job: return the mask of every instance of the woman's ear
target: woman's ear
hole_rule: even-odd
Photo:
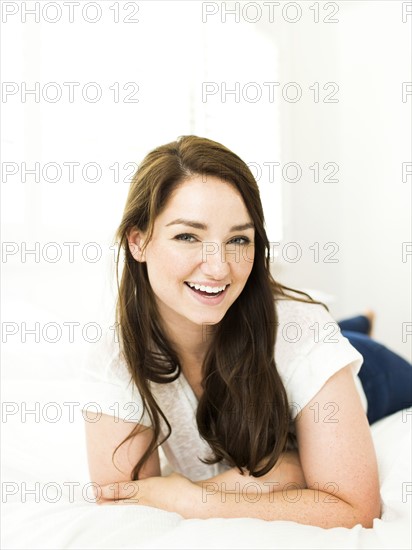
[[[143,250],[142,252],[142,247],[144,243],[144,234],[136,228],[133,228],[129,230],[127,237],[129,249],[131,253],[135,260],[141,262],[145,262],[145,254]]]

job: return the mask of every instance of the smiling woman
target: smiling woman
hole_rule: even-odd
[[[270,274],[270,251],[258,186],[248,167],[238,156],[219,143],[194,136],[184,136],[149,153],[133,177],[117,239],[123,249],[125,262],[120,281],[117,309],[120,345],[110,355],[111,380],[106,377],[106,396],[111,390],[123,405],[138,403],[140,412],[126,438],[127,425],[111,420],[113,407],[103,407],[102,421],[87,425],[90,470],[93,481],[104,485],[110,481],[134,481],[132,493],[121,492],[123,499],[138,491],[142,503],[180,513],[185,517],[259,517],[263,519],[287,519],[324,527],[361,525],[370,526],[380,512],[377,466],[367,418],[354,379],[362,364],[362,357],[339,331],[331,342],[328,327],[333,320],[326,307],[302,292],[278,284]],[[260,495],[259,503],[238,500],[236,495],[226,494],[225,487],[252,479],[259,481],[258,490],[266,484],[271,488]],[[164,478],[160,476],[159,445],[177,474]],[[298,501],[284,498],[283,488],[290,483],[302,494]],[[217,490],[205,500],[203,483],[209,483]],[[118,469],[109,467],[108,454],[118,455]],[[291,338],[288,329],[293,324],[298,330],[299,338]],[[319,423],[319,410],[328,412]],[[332,415],[327,406],[334,404]],[[320,328],[314,335],[314,323]]]
[[[134,228],[128,233],[128,241],[134,257],[138,261],[146,263],[149,282],[154,294],[158,311],[173,344],[180,352],[179,357],[184,364],[190,363],[190,358],[207,343],[202,341],[202,333],[199,327],[206,323],[214,325],[220,322],[228,309],[240,295],[253,268],[253,250],[247,257],[243,251],[246,246],[253,249],[254,227],[241,196],[233,186],[214,176],[198,176],[194,175],[179,184],[170,196],[167,206],[156,218],[151,241],[147,240],[147,233]],[[208,220],[208,224],[201,221],[184,220],[178,215],[188,211],[195,220]],[[190,234],[175,232],[188,228],[196,231]],[[190,333],[190,345],[186,342]],[[241,223],[233,224],[233,220]],[[239,231],[245,232],[239,236]]]

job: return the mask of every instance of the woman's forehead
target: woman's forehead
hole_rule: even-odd
[[[196,176],[184,181],[177,186],[170,196],[166,206],[165,210],[179,209],[183,209],[182,217],[187,217],[187,213],[192,213],[194,210],[200,212],[209,209],[211,210],[223,208],[229,208],[247,211],[242,196],[235,186],[215,176]]]

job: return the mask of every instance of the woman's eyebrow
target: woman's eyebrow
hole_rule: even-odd
[[[203,223],[179,218],[175,220],[165,225],[165,227],[178,224],[185,225],[198,229],[207,230],[208,226]],[[252,222],[249,222],[231,227],[229,231],[240,231],[245,230],[250,228],[254,228],[254,224]]]

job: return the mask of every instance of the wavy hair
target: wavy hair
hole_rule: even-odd
[[[284,286],[275,281],[270,272],[270,248],[264,225],[264,216],[258,186],[248,166],[235,154],[223,145],[209,139],[188,135],[156,148],[147,155],[132,178],[122,219],[115,236],[121,250],[124,250],[124,266],[119,283],[119,254],[117,258],[116,270],[118,293],[116,316],[120,344],[131,376],[142,397],[143,413],[147,410],[152,424],[153,437],[148,447],[132,471],[132,479],[137,480],[143,464],[170,435],[173,429],[150,391],[149,381],[160,384],[172,383],[180,376],[181,368],[178,355],[164,333],[151,286],[149,282],[146,264],[135,260],[128,247],[128,233],[133,227],[148,233],[146,246],[152,235],[155,220],[166,206],[173,191],[186,180],[198,175],[215,176],[234,186],[241,196],[255,227],[255,252],[252,270],[242,292],[219,323],[215,325],[202,366],[202,393],[196,413],[196,420],[200,436],[207,441],[213,454],[200,460],[208,465],[224,460],[241,471],[245,468],[255,477],[263,476],[273,468],[293,436],[289,431],[289,405],[285,389],[277,370],[274,357],[278,319],[275,304],[276,298],[282,296],[299,301],[321,304],[328,310],[327,306],[312,299],[307,293]],[[118,448],[137,433],[149,428],[137,424],[127,438],[115,448],[112,459]],[[160,441],[160,416],[164,419],[169,433]],[[308,299],[290,296],[287,291],[300,294]]]

